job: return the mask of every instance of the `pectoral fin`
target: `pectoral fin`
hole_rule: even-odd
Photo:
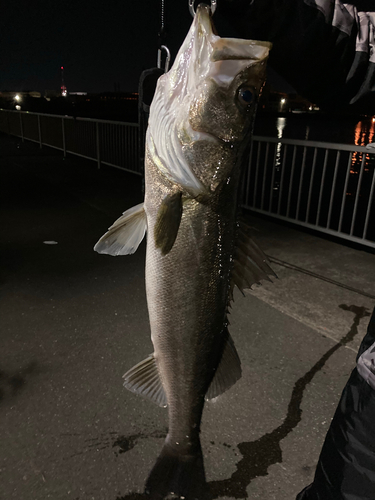
[[[153,353],[150,356],[133,367],[123,376],[124,380],[124,387],[131,391],[148,398],[160,407],[167,407],[167,399],[162,384],[154,355]]]
[[[166,255],[171,250],[176,239],[182,215],[182,194],[179,190],[179,192],[166,196],[163,200],[159,209],[154,229],[155,246],[161,250],[162,255]]]
[[[108,232],[104,234],[96,244],[93,249],[99,253],[106,254],[115,256],[120,255],[126,255],[134,253],[143,239],[147,228],[147,220],[143,205],[142,203],[129,209],[109,228]]]
[[[213,379],[205,396],[207,400],[215,398],[226,391],[240,379],[242,375],[240,358],[239,357],[232,338],[226,328],[224,333],[226,338],[222,356]]]

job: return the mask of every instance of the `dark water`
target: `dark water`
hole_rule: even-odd
[[[294,147],[283,144],[268,144],[260,142],[253,147],[251,165],[262,165],[260,174],[256,168],[250,170],[248,184],[251,188],[246,197],[248,205],[299,221],[373,241],[375,240],[375,206],[373,202],[373,193],[375,174],[375,155],[358,152],[327,150],[323,147],[315,148]],[[257,118],[253,135],[363,146],[375,141],[375,120],[371,118],[337,118],[321,115],[289,115],[282,117],[260,113]]]
[[[284,117],[279,117],[269,114],[263,113],[259,113],[255,122],[254,135],[269,136],[273,137],[317,141],[364,146],[371,142],[375,142],[375,118],[371,117],[366,118],[360,117],[333,117],[328,115],[318,114],[293,114],[291,113]]]

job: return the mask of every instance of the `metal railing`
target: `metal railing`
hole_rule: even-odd
[[[249,167],[246,178],[243,206],[255,212],[266,214],[270,216],[375,248],[375,204],[374,200],[375,180],[375,155],[360,146],[254,136],[251,149]]]
[[[138,124],[131,123],[65,116],[27,112],[0,109],[0,131],[25,139],[39,143],[40,147],[44,145],[63,151],[65,157],[67,153],[96,161],[99,169],[101,164],[107,165],[142,175],[142,169],[139,161]]]
[[[348,145],[254,136],[251,147],[249,167],[246,173],[243,196],[243,206],[247,209],[375,248],[375,154],[371,154],[365,147]],[[39,143],[62,151],[97,161],[98,167],[103,164],[122,169],[141,175],[142,168],[139,162],[138,124],[14,111],[0,110],[0,131]]]

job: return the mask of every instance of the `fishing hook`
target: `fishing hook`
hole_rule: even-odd
[[[166,57],[164,69],[164,72],[167,73],[169,68],[170,56],[170,52],[168,48],[164,45],[161,45],[160,49],[158,49],[157,66],[157,68],[161,69],[161,53],[163,48],[166,52]]]
[[[189,10],[193,18],[195,15],[194,4],[195,0],[189,0]],[[211,0],[211,14],[213,15],[216,9],[217,5],[217,0]]]

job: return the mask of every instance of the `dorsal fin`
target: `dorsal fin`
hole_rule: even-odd
[[[235,284],[243,294],[243,289],[251,288],[254,283],[260,284],[262,280],[272,281],[269,276],[273,276],[277,278],[277,276],[269,265],[269,262],[266,256],[248,234],[249,226],[241,221],[239,224],[232,274],[232,282],[231,289]]]

